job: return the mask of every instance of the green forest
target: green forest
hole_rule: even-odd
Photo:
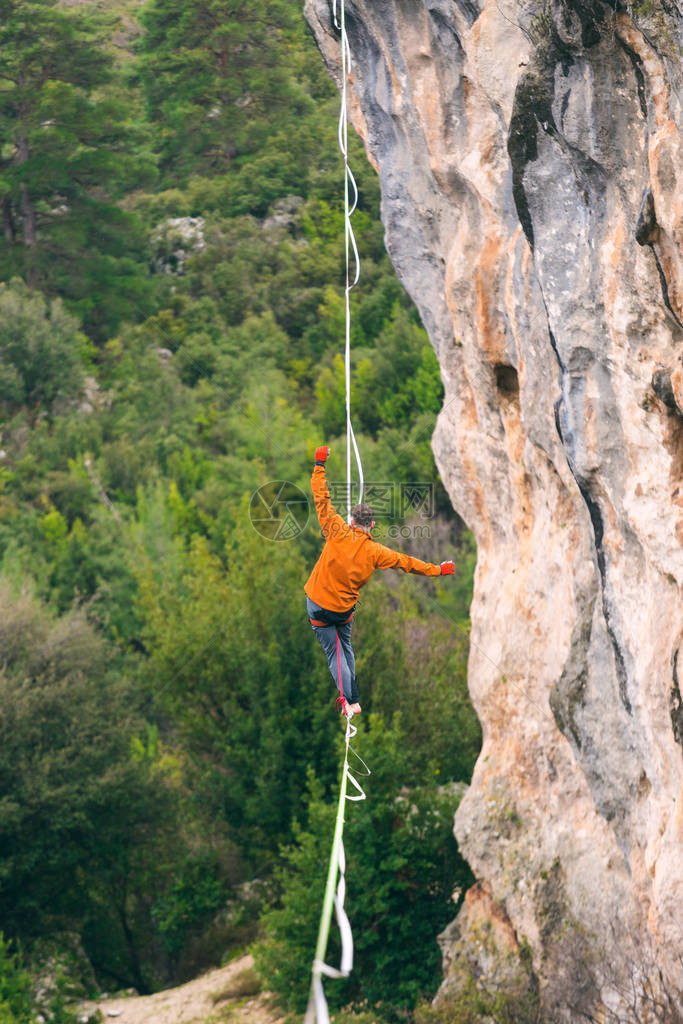
[[[81,994],[132,988],[143,994],[174,985],[251,948],[259,976],[287,1013],[300,1013],[305,1005],[335,812],[343,737],[332,678],[306,618],[303,586],[322,546],[315,514],[295,537],[279,541],[256,530],[250,516],[255,492],[272,481],[287,481],[308,496],[315,446],[330,444],[329,480],[345,478],[343,167],[337,144],[338,99],[295,0],[0,0],[0,678],[0,1024],[36,1021],[35,980],[47,958],[60,964],[55,988],[40,1008],[43,1020],[68,1022],[82,959]],[[352,407],[371,502],[377,500],[377,540],[432,562],[456,558],[456,576],[436,580],[379,572],[364,592],[353,629],[363,713],[355,743],[372,770],[365,801],[347,812],[347,908],[354,930],[357,962],[350,980],[326,985],[331,1008],[402,1022],[438,988],[442,968],[436,936],[455,915],[454,894],[472,881],[452,836],[452,818],[480,746],[479,726],[467,696],[466,673],[474,546],[439,482],[429,443],[443,395],[437,358],[384,250],[378,182],[355,135],[349,143],[360,196],[354,223],[363,268],[352,302]]]

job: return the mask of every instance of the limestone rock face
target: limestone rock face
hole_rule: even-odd
[[[434,439],[437,463],[454,505],[476,535],[478,547],[469,672],[471,696],[483,724],[484,743],[471,786],[456,816],[456,836],[479,881],[443,947],[449,979],[462,957],[476,961],[482,915],[496,920],[486,934],[506,936],[500,957],[527,943],[549,1020],[578,1020],[586,1005],[602,1020],[633,1020],[657,998],[683,999],[683,388],[683,148],[681,144],[681,68],[683,8],[674,0],[633,3],[560,0],[345,0],[353,62],[352,117],[381,178],[386,243],[399,274],[418,306],[440,361],[446,395]],[[339,44],[328,0],[306,0],[306,13],[331,74],[340,82]]]

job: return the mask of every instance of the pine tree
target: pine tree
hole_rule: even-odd
[[[139,245],[132,218],[116,206],[115,200],[143,171],[140,161],[132,158],[132,139],[123,108],[106,89],[113,76],[113,64],[98,35],[82,11],[61,8],[55,0],[0,0],[0,203],[5,244],[0,266],[0,277],[7,279],[18,272],[29,284],[70,300],[95,333],[105,331],[141,304],[146,286],[141,277]]]
[[[300,17],[299,9],[287,0],[273,0],[269,3],[239,0],[153,0],[141,19],[147,32],[141,43],[140,77],[147,96],[150,116],[159,127],[162,165],[176,177],[196,170],[208,174],[226,170],[239,156],[257,149],[298,94],[287,62],[282,59],[282,29],[291,29],[295,13]]]

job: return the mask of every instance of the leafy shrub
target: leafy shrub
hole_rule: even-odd
[[[35,413],[39,408],[51,413],[56,401],[73,397],[80,389],[91,348],[86,338],[80,331],[77,319],[66,311],[60,300],[56,299],[48,303],[40,292],[31,291],[22,281],[15,279],[8,285],[0,283],[0,406],[7,415],[26,405]]]
[[[451,993],[439,999],[436,1005],[425,1003],[418,1006],[415,1015],[415,1024],[481,1024],[485,1021],[495,1021],[495,1024],[542,1024],[541,1007],[537,988],[524,985],[521,990],[502,992],[488,991],[485,986],[469,977],[459,992]]]
[[[0,1024],[32,1024],[34,1018],[31,1009],[31,977],[22,964],[20,954],[12,949],[10,943],[6,941],[2,932],[0,932]]]

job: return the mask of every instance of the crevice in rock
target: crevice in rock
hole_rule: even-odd
[[[667,411],[664,426],[664,435],[663,440],[664,446],[671,457],[670,474],[670,480],[675,489],[671,497],[676,498],[680,493],[683,476],[683,418],[677,408],[675,413],[671,410]],[[683,542],[683,536],[678,538]]]
[[[562,395],[557,400],[554,407],[555,424],[570,470],[589,513],[592,529],[597,563],[601,581],[602,609],[607,631],[613,651],[620,698],[627,713],[632,716],[632,706],[628,696],[628,675],[625,658],[615,631],[606,591],[607,579],[606,557],[603,545],[604,525],[601,511],[597,502],[591,494],[587,482],[577,473],[568,449],[573,448],[573,440],[566,438],[563,430],[561,412],[564,393],[564,382],[567,372],[566,367],[560,356],[556,341],[552,332],[548,326],[551,346],[558,362],[561,374]]]
[[[560,116],[562,122],[566,116],[569,104],[570,97],[571,93],[568,88],[564,95],[562,100]]]
[[[635,239],[640,246],[649,247],[653,255],[658,273],[664,305],[672,315],[679,326],[683,327],[683,324],[671,305],[667,278],[654,245],[661,239],[661,230],[656,218],[656,213],[652,191],[648,186],[643,197],[636,226]]]
[[[517,370],[513,366],[502,363],[497,363],[494,367],[495,380],[497,389],[502,399],[519,401],[519,382]]]
[[[654,244],[660,239],[660,229],[656,219],[656,214],[652,192],[648,187],[643,198],[636,229],[636,240],[640,246],[649,246],[653,255],[659,278],[663,301],[665,306],[679,327],[683,327],[683,323],[671,304],[667,278]],[[636,80],[640,107],[644,122],[648,124],[648,90],[643,62],[639,54],[617,33],[614,38],[629,59],[633,67]]]
[[[594,601],[590,601],[579,615],[573,629],[569,653],[561,676],[550,692],[549,703],[555,722],[559,730],[574,746],[580,754],[583,745],[581,731],[577,721],[578,710],[584,705],[587,680],[586,654],[590,644],[592,629],[592,618]]]
[[[565,382],[568,372],[567,367],[560,354],[556,339],[552,331],[547,307],[543,297],[550,343],[559,367],[561,394],[554,405],[554,414],[556,429],[564,450],[567,463],[589,513],[592,529],[597,563],[600,576],[603,616],[613,652],[619,692],[622,705],[628,714],[632,716],[632,706],[628,696],[628,675],[625,658],[615,631],[606,592],[607,577],[606,560],[603,544],[604,530],[602,515],[598,504],[591,494],[587,482],[577,471],[570,453],[573,448],[573,438],[566,438],[562,423],[562,409],[565,391]]]
[[[643,61],[637,52],[617,33],[615,37],[618,44],[623,50],[630,60],[633,67],[636,79],[639,102],[640,107],[643,118],[647,124],[648,116],[647,90],[643,65]]]
[[[651,190],[648,186],[643,197],[636,227],[635,237],[637,242],[640,246],[646,246],[651,244],[658,239],[660,231],[656,218],[653,195]]]
[[[668,285],[667,279],[654,245],[651,242],[649,246],[653,254],[660,281],[660,285],[664,304],[675,320],[678,325],[683,328],[683,323],[678,316],[672,307],[670,300]]]
[[[611,612],[606,594],[607,578],[605,553],[603,545],[604,529],[602,514],[597,501],[592,496],[586,483],[572,470],[575,479],[583,499],[588,509],[592,526],[598,566],[601,579],[602,605],[606,627],[613,650],[620,697],[627,714],[632,715],[632,706],[628,697],[628,676],[624,655],[614,629]]]
[[[680,413],[674,392],[671,377],[671,371],[663,367],[660,367],[653,373],[651,381],[652,388],[656,396],[666,407],[675,412]]]
[[[673,661],[673,684],[670,693],[669,705],[672,727],[675,740],[683,749],[683,705],[678,674],[678,662],[679,648],[674,652]]]
[[[559,366],[562,377],[566,374],[567,370],[558,348],[556,339],[550,326],[548,325],[549,340]],[[546,316],[547,314],[547,308],[546,310]]]

